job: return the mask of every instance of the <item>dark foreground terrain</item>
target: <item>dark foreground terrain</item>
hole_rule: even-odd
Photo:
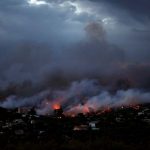
[[[54,116],[37,116],[33,109],[27,113],[21,113],[16,110],[8,110],[1,108],[0,111],[0,119],[1,117],[0,126],[0,149],[5,150],[150,150],[150,108],[148,103],[147,105],[143,105],[131,107],[125,107],[92,113],[86,115],[80,114],[74,117],[65,117],[60,110],[55,110]]]

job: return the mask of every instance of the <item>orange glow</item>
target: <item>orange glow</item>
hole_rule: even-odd
[[[88,106],[84,105],[83,108],[83,112],[84,114],[89,113],[89,109]]]
[[[56,110],[60,109],[61,108],[60,104],[56,103],[53,105],[53,109]]]

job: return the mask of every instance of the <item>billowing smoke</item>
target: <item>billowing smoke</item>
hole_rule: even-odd
[[[35,107],[38,114],[44,115],[52,112],[53,110],[53,105],[55,104],[59,104],[64,109],[64,113],[69,115],[73,114],[82,113],[87,113],[93,111],[97,111],[103,108],[111,108],[124,106],[132,104],[135,105],[135,104],[148,103],[150,102],[150,94],[149,92],[138,89],[118,90],[115,92],[111,92],[105,85],[105,87],[100,85],[99,81],[95,80],[83,80],[81,81],[76,81],[71,84],[68,88],[59,90],[53,90],[55,91],[49,90],[45,91],[31,97],[21,98],[22,97],[19,98],[14,96],[8,97],[5,101],[1,102],[0,106],[7,108],[11,108],[22,107],[26,106]]]
[[[86,110],[96,110],[106,105],[114,107],[115,106],[131,103],[134,101],[141,102],[148,102],[149,91],[150,87],[150,75],[149,28],[148,10],[144,13],[140,13],[146,9],[139,9],[142,5],[138,5],[136,10],[140,12],[138,16],[128,10],[126,6],[130,6],[135,7],[135,4],[129,1],[124,6],[124,1],[118,5],[117,0],[114,0],[115,5],[109,6],[113,2],[96,1],[88,0],[84,1],[66,0],[43,0],[44,4],[41,5],[35,2],[24,0],[18,2],[14,0],[11,3],[10,0],[2,0],[0,8],[0,59],[0,94],[1,106],[8,108],[27,106],[36,106],[38,114],[44,114],[51,110],[52,105],[56,102],[60,103],[66,112]],[[141,20],[140,15],[144,20],[144,25]]]
[[[0,71],[1,69],[0,78],[0,84],[1,94],[5,93],[6,96],[14,94],[22,96],[27,94],[31,96],[32,95],[47,88],[52,87],[56,88],[59,87],[63,87],[69,85],[72,81],[85,79],[86,78],[93,78],[101,80],[101,84],[106,84],[109,86],[111,86],[120,80],[128,80],[131,87],[149,88],[149,78],[150,74],[149,63],[140,63],[129,60],[124,50],[111,43],[107,41],[107,33],[103,27],[102,22],[91,22],[86,25],[84,29],[85,34],[85,38],[76,43],[65,46],[60,48],[53,46],[33,42],[31,43],[18,44],[17,47],[11,47],[13,48],[10,56],[10,50],[6,49],[7,53],[5,52],[3,56],[8,59],[0,59]]]
[[[109,73],[118,75],[115,73],[120,70],[118,64],[123,64],[125,57],[124,51],[114,45],[110,44],[107,40],[106,34],[104,29],[101,23],[92,22],[87,25],[84,30],[86,37],[79,42],[68,46],[59,48],[53,47],[51,49],[51,46],[38,43],[29,43],[29,42],[19,45],[12,50],[12,55],[7,56],[5,52],[3,57],[7,57],[7,60],[2,60],[0,67],[2,73],[0,73],[1,78],[0,82],[1,88],[5,89],[6,88],[13,84],[21,84],[25,81],[30,81],[34,84],[47,84],[48,81],[52,81],[57,80],[58,83],[58,78],[61,80],[71,80],[85,78],[90,77],[94,78],[95,77],[101,77],[108,76]]]
[[[107,40],[107,34],[100,23],[92,22],[85,27],[86,37],[84,40],[61,51],[56,53],[43,45],[39,46],[31,44],[32,46],[25,46],[21,47],[22,51],[17,50],[11,61],[7,61],[8,69],[3,70],[3,74],[2,75],[4,79],[0,81],[4,88],[1,92],[2,96],[2,101],[0,105],[1,107],[10,108],[22,107],[26,106],[35,107],[38,114],[44,115],[53,111],[53,105],[58,102],[63,108],[66,114],[72,114],[81,112],[86,113],[92,111],[96,111],[104,107],[117,107],[134,103],[140,103],[149,102],[150,93],[143,91],[149,88],[148,84],[150,72],[148,68],[149,64],[144,63],[139,65],[128,62],[124,51],[116,46],[111,44]],[[85,78],[89,78],[89,80],[85,80]],[[92,80],[93,77],[96,80]],[[43,48],[45,49],[43,53]]]
[[[36,106],[42,102],[45,98],[49,96],[50,92],[48,91],[44,91],[40,93],[31,97],[20,98],[14,95],[15,96],[10,96],[6,98],[2,103],[1,101],[1,107],[8,108],[13,108],[22,107],[20,106],[25,107],[31,107]]]

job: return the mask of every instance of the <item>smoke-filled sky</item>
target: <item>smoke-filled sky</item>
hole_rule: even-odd
[[[150,0],[84,0],[1,0],[0,3],[0,88],[2,92],[7,91],[10,95],[15,93],[23,95],[29,93],[33,94],[33,91],[40,91],[54,86],[59,87],[66,85],[71,81],[91,78],[100,80],[101,84],[115,86],[124,86],[136,88],[149,89],[150,79],[150,6]]]

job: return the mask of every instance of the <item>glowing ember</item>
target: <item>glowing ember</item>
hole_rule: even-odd
[[[52,106],[54,110],[57,110],[61,108],[60,104],[57,103]]]

